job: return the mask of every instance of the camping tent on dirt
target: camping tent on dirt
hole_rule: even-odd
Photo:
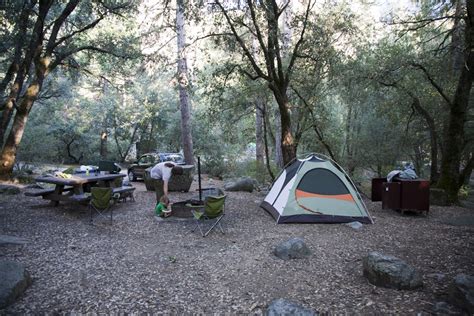
[[[351,180],[338,164],[322,155],[312,154],[302,160],[296,159],[289,163],[279,175],[262,203],[261,207],[271,214],[278,223],[340,223],[356,221],[363,223],[369,223],[373,222],[355,186]]]

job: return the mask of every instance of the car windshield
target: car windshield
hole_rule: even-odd
[[[174,154],[172,153],[170,154],[163,154],[162,159],[162,161],[171,161],[180,164],[184,163],[184,159],[182,155],[178,154]]]

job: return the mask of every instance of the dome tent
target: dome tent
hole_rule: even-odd
[[[269,192],[260,206],[272,215],[278,223],[341,223],[357,221],[364,223],[373,223],[371,218],[359,193],[352,181],[338,164],[323,155],[312,154],[303,160],[295,159],[285,167],[274,182]]]

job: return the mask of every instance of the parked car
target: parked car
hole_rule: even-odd
[[[154,166],[158,163],[166,161],[170,161],[174,162],[178,164],[185,164],[184,158],[181,154],[177,153],[147,153],[142,155],[139,159],[130,166],[128,170],[128,177],[130,181],[135,181],[139,178],[144,178],[145,170],[146,169]]]

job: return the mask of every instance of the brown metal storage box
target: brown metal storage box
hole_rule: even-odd
[[[382,197],[383,185],[384,182],[388,182],[386,178],[373,178],[371,184],[372,185],[371,190],[371,200],[374,201],[382,201]]]
[[[397,181],[388,183],[388,182],[383,183],[382,200],[382,209],[390,209],[401,210],[401,212],[407,211],[428,212],[429,210],[429,181],[425,180],[397,180]]]
[[[401,209],[412,210],[416,211],[429,212],[429,200],[430,186],[429,181],[425,180],[412,180],[408,181],[404,180],[401,180]]]
[[[400,209],[400,204],[401,184],[398,182],[384,182],[382,186],[383,189],[382,194],[382,208],[385,209]]]

